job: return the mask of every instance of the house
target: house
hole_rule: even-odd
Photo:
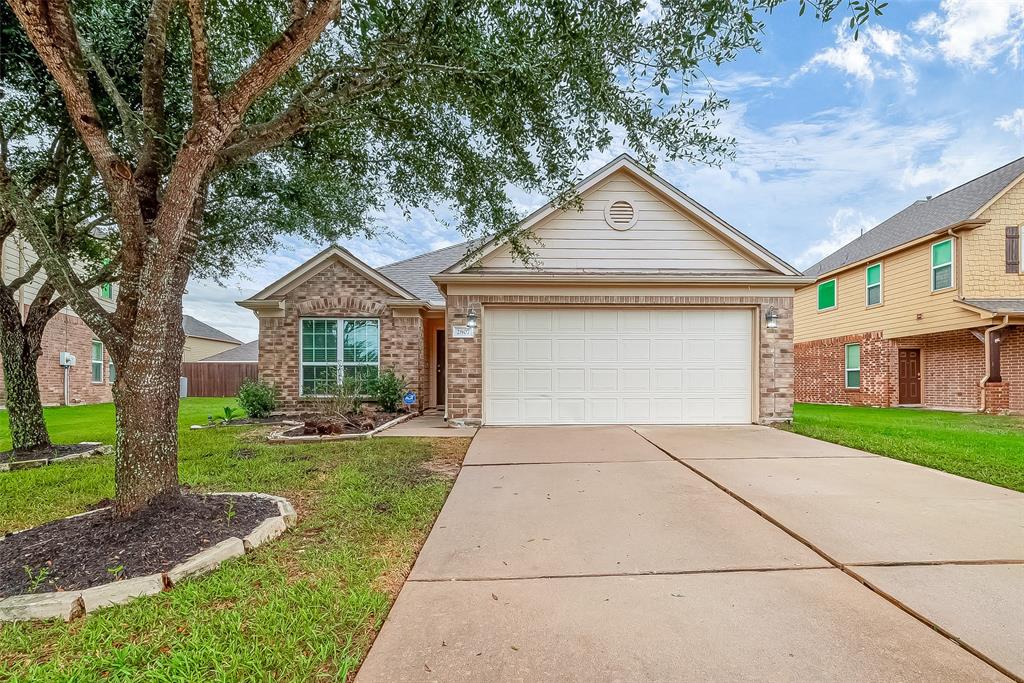
[[[37,364],[37,369],[41,398],[43,405],[69,405],[112,401],[112,385],[117,373],[104,346],[70,307],[66,307],[47,323],[42,340],[42,352]],[[16,231],[0,245],[0,280],[7,284],[25,274],[36,261],[35,253],[29,243]],[[35,278],[18,289],[14,295],[19,305],[26,313],[45,277],[41,272]],[[108,284],[96,287],[93,294],[101,306],[110,312],[114,309],[117,293],[117,284]],[[75,356],[75,365],[66,368],[60,364],[64,353]],[[0,406],[6,399],[2,374],[0,372]]]
[[[1021,234],[1024,229],[1024,157],[946,192],[914,203],[805,271],[815,281],[796,293],[796,396],[798,401],[877,406],[907,405],[996,412],[1024,410],[1024,277]]]
[[[41,400],[44,405],[69,405],[111,402],[116,369],[104,345],[70,307],[66,307],[47,324],[42,341],[42,352],[37,364]],[[186,336],[184,357],[202,358],[239,345],[240,341],[190,316],[184,316],[183,325]],[[26,239],[16,232],[0,245],[0,282],[11,282],[27,272],[36,261],[35,253]],[[18,303],[26,313],[45,278],[45,273],[41,273],[14,293]],[[116,282],[95,287],[94,296],[104,309],[111,311],[115,309],[118,290]],[[60,365],[65,353],[75,357],[75,364],[67,367]],[[6,399],[2,376],[0,372],[0,406]]]
[[[254,311],[259,321],[259,378],[277,385],[285,407],[297,411],[323,381],[370,375],[390,366],[407,377],[419,408],[443,407],[449,420],[459,424],[522,425],[588,423],[766,423],[790,419],[793,399],[792,305],[795,288],[808,282],[800,273],[661,178],[624,155],[582,181],[577,188],[583,208],[562,210],[548,204],[523,220],[518,229],[537,238],[529,267],[512,256],[508,245],[491,239],[456,245],[376,269],[334,245],[238,305]]]
[[[182,321],[185,339],[182,362],[191,362],[203,360],[214,355],[240,346],[243,342],[189,315],[183,315]]]

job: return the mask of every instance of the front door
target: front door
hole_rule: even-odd
[[[446,378],[445,371],[446,355],[445,351],[446,333],[446,329],[441,329],[436,331],[436,375],[435,379],[436,405],[440,406],[445,404],[445,398]]]
[[[899,369],[898,384],[899,404],[921,404],[921,378],[920,349],[900,349],[898,357]]]

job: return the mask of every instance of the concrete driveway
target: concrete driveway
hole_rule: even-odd
[[[455,486],[359,675],[358,681],[679,680],[1005,680],[1004,673],[1024,677],[1024,495],[765,427],[549,427],[545,428],[484,428],[477,434]]]

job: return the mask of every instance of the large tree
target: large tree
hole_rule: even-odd
[[[452,209],[465,233],[492,233],[526,249],[512,230],[516,215],[505,192],[509,184],[566,201],[582,161],[618,137],[648,162],[656,156],[713,162],[729,151],[728,141],[715,136],[716,116],[726,102],[691,85],[704,83],[701,66],[731,59],[741,50],[757,47],[762,17],[782,0],[664,0],[659,6],[636,0],[366,0],[302,0],[235,3],[224,0],[93,1],[7,0],[62,96],[70,122],[96,170],[119,236],[120,291],[113,314],[99,307],[72,264],[29,216],[35,209],[20,187],[9,181],[6,197],[55,287],[106,345],[117,364],[116,511],[127,515],[159,497],[177,494],[176,437],[177,377],[182,345],[181,298],[198,259],[215,260],[206,245],[221,240],[257,247],[271,242],[278,224],[268,219],[237,225],[233,238],[208,228],[210,211],[237,216],[265,205],[299,233],[372,231],[374,210],[391,203],[401,207],[444,205]],[[854,23],[865,19],[870,5],[860,0],[824,0],[813,6],[825,19],[840,4],[852,9]],[[100,94],[114,106],[98,106]]]

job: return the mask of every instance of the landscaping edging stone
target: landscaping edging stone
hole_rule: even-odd
[[[154,595],[171,588],[181,581],[203,575],[216,569],[226,560],[239,557],[276,538],[297,523],[297,515],[291,503],[285,498],[257,492],[226,492],[207,494],[221,496],[251,496],[276,501],[279,514],[267,518],[241,539],[237,537],[230,537],[182,561],[166,572],[112,582],[80,590],[17,595],[0,599],[0,622],[28,621],[54,619],[69,621],[106,607],[128,603],[139,597]],[[101,508],[71,517],[93,514],[107,508]]]
[[[93,446],[93,448],[82,452],[59,456],[27,460],[0,462],[0,472],[18,470],[44,466],[53,463],[98,456],[107,454],[113,451],[113,446],[97,442],[79,442],[78,446]]]
[[[321,442],[349,440],[360,440],[369,439],[381,432],[419,415],[419,412],[411,412],[383,424],[367,432],[351,434],[313,435],[288,436],[282,431],[272,432],[268,438],[268,442],[277,444],[286,443]]]

